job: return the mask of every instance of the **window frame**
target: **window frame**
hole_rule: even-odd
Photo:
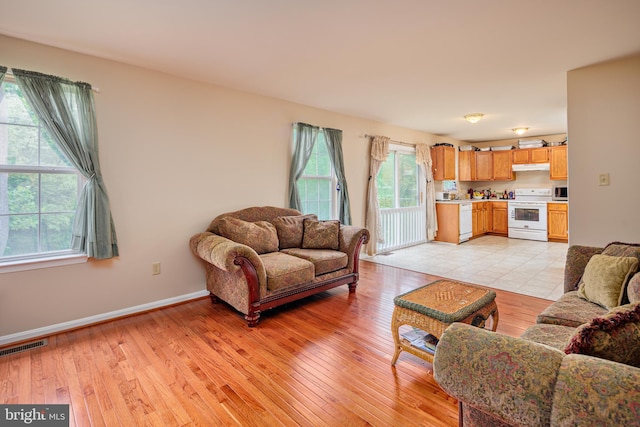
[[[297,181],[299,188],[302,183],[301,181],[305,179],[324,180],[330,182],[330,218],[327,220],[337,220],[339,215],[338,204],[337,190],[338,182],[334,166],[329,155],[327,155],[329,168],[330,172],[330,176],[322,175],[306,175],[303,170],[303,173]],[[320,128],[314,144],[313,150],[317,153],[317,145],[320,141],[319,139],[322,135],[322,142],[326,148],[328,153],[328,147],[324,133],[324,129]],[[303,198],[302,192],[299,189],[300,202],[303,207],[307,202]],[[315,213],[320,220],[324,220],[315,212],[303,212],[303,214]],[[293,136],[295,142],[295,127],[294,129]],[[308,165],[308,163],[305,167],[305,171]]]
[[[416,193],[416,206],[400,207],[399,177],[400,170],[399,165],[399,156],[396,154],[411,154],[415,155],[416,153],[415,147],[406,146],[393,143],[389,145],[389,153],[394,152],[394,178],[393,182],[394,190],[394,196],[393,200],[394,206],[391,207],[379,208],[380,210],[391,209],[409,209],[417,207],[422,207],[426,205],[426,201],[423,195],[426,190],[426,186],[422,169],[416,162],[417,195]]]
[[[74,251],[71,247],[67,249],[47,251],[41,251],[42,239],[42,216],[45,215],[66,213],[75,215],[77,211],[77,203],[73,210],[67,210],[52,212],[42,212],[42,177],[48,175],[76,175],[78,197],[86,183],[86,178],[74,166],[28,165],[0,164],[0,173],[13,174],[38,174],[38,188],[37,211],[15,213],[9,212],[1,215],[8,217],[15,215],[37,215],[38,219],[37,236],[37,242],[38,252],[24,254],[4,256],[0,255],[0,274],[42,268],[86,262],[88,258],[85,252]],[[38,164],[40,160],[41,147],[44,142],[43,133],[44,129],[39,118],[37,125],[20,123],[0,122],[0,124],[7,126],[21,126],[38,129]],[[7,83],[17,84],[12,75],[6,74],[0,85]],[[69,235],[69,246],[71,246],[72,235]],[[28,107],[33,111],[31,106]]]

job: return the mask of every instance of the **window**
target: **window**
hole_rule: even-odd
[[[421,189],[420,191],[419,169],[416,163],[416,158],[415,151],[413,152],[399,148],[391,148],[387,158],[381,166],[377,176],[378,194],[379,205],[380,209],[417,207],[421,204],[420,197]]]
[[[337,219],[336,194],[337,183],[324,134],[323,130],[320,130],[313,148],[311,156],[305,168],[302,176],[298,181],[298,189],[302,206],[302,212],[306,214],[311,213],[315,213],[320,220]]]
[[[18,85],[6,76],[0,87],[0,263],[74,253],[71,249],[72,230],[78,196],[84,180],[50,135],[44,130]]]
[[[388,155],[378,172],[376,179],[378,190],[378,200],[380,212],[380,227],[382,233],[376,243],[376,252],[381,253],[426,242],[426,205],[422,196],[425,190],[425,181],[422,177],[421,169],[416,163],[416,156],[415,149],[403,145],[391,144]]]

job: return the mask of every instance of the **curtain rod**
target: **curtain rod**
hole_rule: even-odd
[[[418,143],[409,143],[401,141],[394,140],[390,139],[389,142],[395,144],[408,146],[415,147],[418,145],[422,145],[424,144]],[[366,134],[362,137],[367,138],[372,138],[376,136],[374,135],[372,135]]]
[[[7,68],[7,70],[5,74],[7,76],[15,77],[11,69],[9,68]],[[100,89],[92,86],[91,88],[93,92],[98,93],[100,93]]]

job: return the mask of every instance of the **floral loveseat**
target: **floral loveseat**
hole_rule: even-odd
[[[365,228],[343,225],[336,221],[318,221],[315,215],[304,215],[293,209],[266,206],[248,208],[219,215],[210,224],[206,231],[192,236],[190,240],[190,247],[193,253],[205,261],[207,286],[213,302],[220,299],[244,314],[249,326],[255,326],[258,322],[262,311],[345,284],[349,286],[349,293],[355,292],[359,277],[358,265],[361,246],[368,241],[369,233]]]
[[[460,400],[460,423],[469,427],[535,426],[621,426],[640,425],[640,275],[637,271],[640,258],[640,245],[615,242],[603,248],[573,246],[568,249],[565,271],[565,294],[537,316],[537,324],[530,327],[518,339],[455,323],[445,331],[437,347],[434,360],[434,377],[444,390]]]

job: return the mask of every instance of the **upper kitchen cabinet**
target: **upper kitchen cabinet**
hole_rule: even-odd
[[[475,151],[458,151],[458,179],[461,181],[472,181],[476,180],[476,160]]]
[[[438,145],[431,147],[432,169],[434,180],[440,181],[445,180],[456,180],[455,167],[455,155],[456,151],[453,146]]]
[[[549,163],[549,150],[546,146],[541,148],[532,148],[518,149],[512,150],[512,158],[513,164],[521,164],[544,163]]]
[[[564,145],[559,146],[549,147],[550,159],[550,180],[568,180],[567,153],[567,147],[568,146]]]
[[[476,160],[476,180],[481,181],[488,181],[493,180],[493,152],[489,151],[477,151],[475,156]]]
[[[513,180],[515,176],[512,170],[512,160],[511,151],[496,151],[492,152],[493,156],[492,163],[493,161],[493,180]]]
[[[458,152],[458,179],[461,181],[500,181],[513,180],[514,176],[511,165],[512,165],[511,151],[506,150],[504,151],[462,151]]]

